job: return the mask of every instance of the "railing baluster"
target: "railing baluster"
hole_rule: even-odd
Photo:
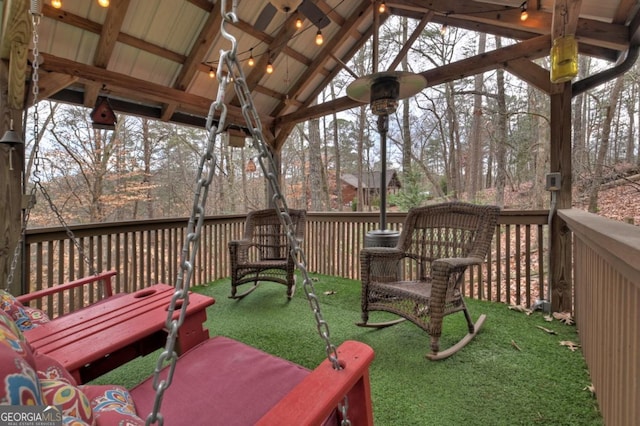
[[[88,239],[88,252],[98,258],[92,259],[97,270],[115,269],[119,272],[115,279],[115,292],[130,292],[156,282],[173,284],[185,235],[186,219],[172,219],[72,226],[74,233],[86,245]],[[548,278],[544,275],[547,249],[545,243],[547,210],[531,212],[504,211],[500,218],[491,252],[483,266],[469,271],[464,290],[470,297],[508,303],[532,304],[536,298],[545,298]],[[360,275],[359,251],[363,247],[365,234],[379,225],[377,212],[333,212],[329,213],[308,213],[307,232],[304,243],[309,269],[321,274],[338,276],[358,280]],[[32,253],[33,259],[25,259],[31,281],[48,287],[86,274],[86,267],[76,257],[76,251],[62,228],[28,229],[27,236],[27,253]],[[204,246],[196,263],[198,281],[203,283],[229,276],[228,240],[242,238],[245,215],[209,216],[205,221]],[[388,229],[399,231],[406,214],[393,212],[388,215]],[[65,300],[59,300],[48,308],[61,309]],[[416,275],[415,269],[405,269],[406,278]],[[538,286],[532,282],[537,271]],[[93,300],[95,296],[90,294],[89,299]]]

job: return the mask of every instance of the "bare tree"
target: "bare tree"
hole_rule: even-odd
[[[506,181],[507,166],[506,162],[507,140],[507,119],[506,102],[504,78],[504,69],[498,69],[496,74],[497,84],[497,91],[498,95],[497,100],[498,107],[497,116],[497,133],[496,156],[496,204],[502,208],[504,205],[504,196]],[[499,49],[502,47],[500,37],[496,37],[496,48]]]
[[[620,76],[615,81],[611,90],[608,104],[605,108],[605,115],[601,130],[600,145],[597,156],[592,183],[590,187],[588,211],[595,213],[598,209],[598,194],[600,185],[603,179],[604,164],[606,159],[606,155],[609,149],[611,126],[616,108],[624,82],[624,76]]]
[[[321,169],[323,165],[321,154],[321,144],[320,137],[319,120],[315,119],[309,121],[309,187],[311,198],[311,210],[316,211],[321,211],[324,209],[323,202],[323,191],[327,188],[323,188],[322,182]]]
[[[472,128],[469,140],[470,148],[470,153],[469,158],[470,160],[468,178],[469,184],[469,199],[475,202],[477,192],[482,181],[481,167],[482,161],[482,106],[482,92],[484,81],[484,76],[481,72],[474,77],[474,90],[475,92],[473,102],[473,117]],[[479,55],[484,53],[486,48],[486,33],[480,33],[478,40],[478,47],[477,52]]]

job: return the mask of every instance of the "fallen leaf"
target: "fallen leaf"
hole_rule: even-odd
[[[574,323],[573,317],[572,317],[571,313],[567,312],[555,312],[552,314],[554,318],[568,325],[573,325]]]
[[[590,385],[589,385],[582,389],[590,392],[592,397],[596,396],[595,395],[595,388],[592,382]]]
[[[326,291],[325,290],[324,295],[333,295],[337,293],[336,291]]]
[[[522,305],[509,305],[508,308],[515,311],[525,313],[526,315],[530,315],[534,312],[530,309],[529,309]]]
[[[559,345],[566,346],[573,352],[580,348],[580,345],[574,342],[570,341],[561,341]]]
[[[557,334],[554,330],[546,328],[541,326],[538,326],[536,327],[544,331],[549,334],[557,335]]]
[[[544,315],[543,317],[545,321],[550,322],[554,321],[553,320],[553,317],[550,315]]]
[[[522,351],[522,349],[518,346],[514,340],[511,340],[511,345],[516,349],[519,351]]]

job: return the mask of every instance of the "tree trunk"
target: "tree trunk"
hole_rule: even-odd
[[[364,160],[364,143],[366,120],[366,107],[362,105],[359,109],[357,135],[357,156],[358,160],[357,173],[358,182],[357,195],[357,211],[364,211],[365,195],[363,187],[363,176],[364,170],[363,166]]]
[[[446,83],[445,88],[447,107],[447,113],[448,131],[447,135],[448,143],[449,160],[447,164],[447,179],[449,187],[448,191],[454,199],[458,198],[458,193],[460,190],[461,163],[459,159],[459,145],[458,140],[459,136],[458,127],[458,119],[455,104],[453,83]]]
[[[337,113],[336,115],[335,111],[332,115],[333,123],[332,127],[334,146],[334,150],[333,154],[334,158],[334,162],[336,187],[335,191],[336,197],[337,209],[342,212],[344,205],[343,190],[341,176],[342,176],[341,165],[340,142]],[[331,97],[332,101],[336,99],[335,85],[333,81],[330,84]]]
[[[506,162],[507,140],[507,126],[506,103],[504,76],[504,71],[501,67],[496,70],[497,90],[498,94],[497,99],[498,107],[496,153],[496,204],[501,207],[504,207],[504,198],[505,192],[507,167]],[[502,47],[500,37],[496,37],[496,50]]]
[[[323,211],[324,208],[322,190],[323,192],[321,169],[322,165],[319,120],[317,119],[313,119],[309,121],[309,188],[311,199],[311,211]]]
[[[624,76],[620,76],[615,81],[609,97],[609,104],[606,108],[605,118],[602,125],[600,145],[597,156],[592,183],[590,189],[588,211],[594,213],[598,212],[598,195],[600,184],[602,183],[605,159],[610,143],[610,138],[611,126],[624,81]]]
[[[483,88],[484,73],[475,74],[474,81],[474,89],[473,116],[472,129],[469,142],[470,146],[468,184],[469,192],[468,199],[475,202],[477,192],[481,186],[482,178],[481,168],[482,162],[482,127],[483,122],[482,117],[482,97],[481,93]],[[478,39],[478,47],[477,54],[484,54],[486,47],[486,33],[480,33]]]

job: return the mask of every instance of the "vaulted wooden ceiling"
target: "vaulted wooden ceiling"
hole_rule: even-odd
[[[268,20],[269,0],[239,0],[237,10],[238,21],[229,29],[237,38],[240,59],[269,140],[279,149],[296,123],[360,105],[342,94],[335,100],[318,104],[318,95],[372,36],[376,24],[392,14],[417,20],[417,31],[408,38],[410,45],[429,22],[511,38],[519,42],[500,49],[437,68],[419,70],[431,86],[502,66],[549,94],[554,90],[548,71],[531,61],[548,55],[552,38],[562,32],[576,34],[580,53],[615,62],[621,60],[630,47],[639,44],[638,0],[428,0],[385,0],[387,12],[375,20],[373,10],[382,0],[304,0],[301,6],[286,13],[278,11]],[[221,0],[111,0],[109,8],[100,7],[95,0],[62,0],[62,8],[56,9],[46,0],[42,7],[42,17],[38,26],[38,48],[42,61],[39,74],[40,97],[93,107],[98,96],[108,96],[115,110],[164,120],[201,126],[217,93],[217,81],[208,75],[216,69],[220,49],[228,49],[230,45],[221,35]],[[9,66],[9,100],[13,108],[30,101],[31,70],[28,64],[33,46],[28,0],[0,0],[2,4],[2,43],[0,53]],[[243,122],[236,100],[230,95],[229,120]],[[318,24],[322,26],[324,45],[314,44]],[[410,46],[405,46],[393,63],[396,67]],[[276,69],[272,75],[264,71],[269,59]],[[529,18],[522,22],[520,16],[523,6],[528,10]],[[303,29],[296,29],[294,23],[299,17],[303,19]],[[257,61],[253,68],[247,64],[250,55]],[[293,0],[271,0],[274,5]]]

